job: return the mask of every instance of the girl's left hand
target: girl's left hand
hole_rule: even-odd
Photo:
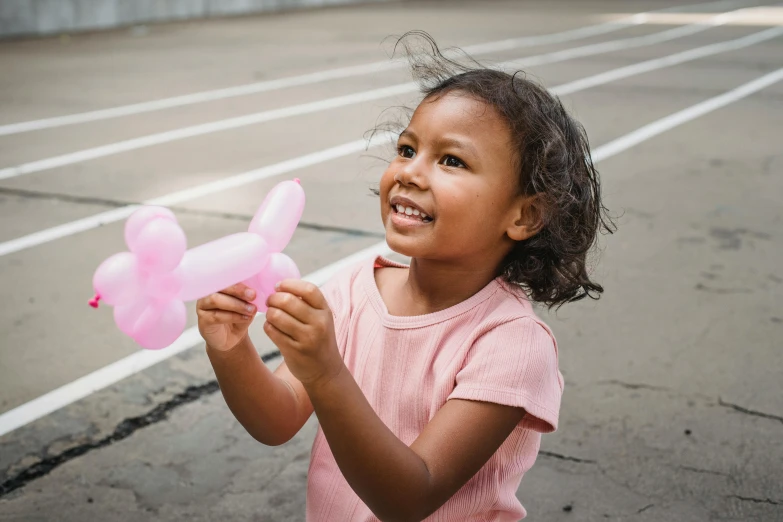
[[[314,284],[300,280],[288,279],[279,283],[276,292],[268,298],[264,331],[280,350],[291,373],[304,385],[312,385],[321,382],[327,382],[339,374],[344,365],[337,347],[332,313],[322,293]]]

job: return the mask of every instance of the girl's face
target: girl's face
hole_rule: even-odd
[[[486,262],[499,264],[517,240],[525,238],[517,236],[524,200],[519,192],[510,132],[505,121],[495,109],[483,102],[461,93],[449,93],[432,99],[426,99],[418,106],[408,126],[400,135],[396,157],[386,170],[381,180],[380,190],[382,219],[385,225],[387,242],[394,251],[411,257],[444,261],[455,261],[477,269],[486,268]]]

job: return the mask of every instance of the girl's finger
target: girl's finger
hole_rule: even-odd
[[[199,319],[212,324],[225,324],[248,323],[252,322],[254,315],[245,315],[234,312],[219,310],[202,310],[204,309],[198,311]]]
[[[283,347],[289,345],[292,340],[289,336],[282,332],[267,320],[263,326],[264,331],[272,342],[279,348],[283,351]]]
[[[249,303],[238,298],[222,293],[215,293],[200,301],[199,308],[202,310],[220,310],[234,312],[240,315],[254,315],[256,311],[256,306]]]
[[[307,304],[304,300],[291,293],[278,291],[271,295],[267,300],[267,306],[281,309],[300,322],[306,324],[308,323],[313,310],[311,306]]]
[[[232,296],[245,301],[251,301],[255,299],[256,293],[253,289],[242,283],[238,283],[225,289],[220,292],[221,293]]]
[[[267,322],[292,340],[297,340],[297,333],[303,329],[304,325],[285,311],[275,307],[269,307],[266,313]]]
[[[306,281],[294,279],[287,279],[278,283],[275,289],[279,292],[287,292],[299,297],[312,307],[318,309],[327,309],[328,305],[320,289],[314,284]]]

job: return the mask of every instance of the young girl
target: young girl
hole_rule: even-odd
[[[314,411],[319,422],[309,470],[306,512],[309,521],[431,520],[511,521],[527,514],[515,495],[522,477],[536,460],[542,434],[556,430],[563,384],[553,332],[534,314],[531,301],[553,306],[603,292],[587,275],[586,258],[600,228],[608,228],[584,130],[545,89],[519,76],[477,67],[464,67],[445,58],[434,47],[429,66],[417,61],[414,68],[426,82],[425,96],[397,141],[397,155],[383,174],[380,185],[380,209],[390,249],[411,258],[409,267],[380,258],[370,259],[333,278],[322,290],[307,282],[285,279],[269,299],[264,331],[279,348],[285,360],[273,374],[264,366],[246,332],[255,315],[253,291],[240,284],[198,301],[199,326],[223,394],[232,412],[252,436],[268,446],[291,440]]]

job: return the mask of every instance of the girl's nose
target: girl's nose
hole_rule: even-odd
[[[394,176],[394,181],[404,186],[414,186],[422,190],[426,188],[427,183],[425,169],[422,161],[417,157],[416,159],[405,164],[403,168],[399,169]]]

